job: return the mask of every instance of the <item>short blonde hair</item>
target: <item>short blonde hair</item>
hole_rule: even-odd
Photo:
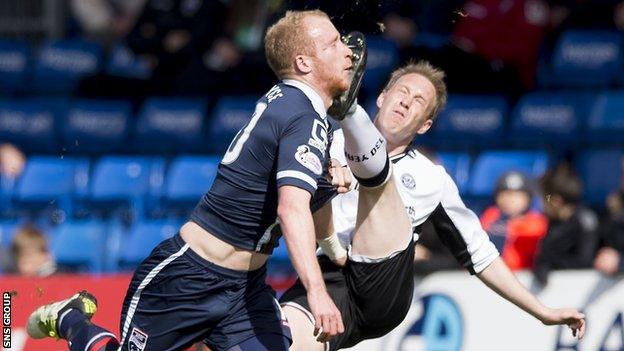
[[[327,14],[320,10],[309,10],[305,11],[287,11],[285,15],[268,29],[265,35],[265,53],[269,65],[278,78],[282,79],[285,76],[293,72],[293,61],[296,55],[302,54],[310,56],[314,54],[314,43],[308,35],[304,20],[307,16],[318,16],[330,19]]]
[[[447,90],[445,82],[444,84],[445,72],[432,65],[427,61],[422,60],[417,62],[411,61],[406,65],[395,70],[391,75],[383,90],[386,91],[390,89],[402,76],[409,74],[418,74],[424,77],[430,81],[434,87],[435,91],[435,102],[429,109],[428,119],[435,120],[446,104],[447,98]]]

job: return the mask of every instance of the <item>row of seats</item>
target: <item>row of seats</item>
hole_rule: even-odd
[[[1,208],[6,217],[25,212],[34,214],[53,208],[62,210],[71,217],[79,213],[113,214],[120,210],[130,209],[137,217],[157,217],[173,213],[186,214],[210,187],[216,174],[220,158],[216,156],[179,156],[170,160],[160,157],[134,156],[107,156],[91,161],[86,158],[63,158],[44,156],[35,156],[30,158],[22,175],[16,180],[2,179],[0,197]],[[510,151],[488,150],[473,157],[467,153],[453,152],[443,152],[437,155],[438,160],[455,180],[462,195],[468,199],[485,199],[490,197],[494,189],[494,185],[502,173],[512,170],[520,171],[533,177],[540,177],[549,166],[549,155],[542,151]],[[622,149],[586,150],[577,155],[576,164],[585,185],[585,198],[590,204],[602,206],[606,195],[617,188],[621,174],[620,162],[624,156]]]
[[[13,142],[30,152],[40,153],[63,152],[82,154],[99,154],[120,152],[157,153],[209,152],[222,154],[238,131],[251,117],[257,97],[249,96],[226,96],[218,100],[208,119],[207,100],[183,98],[149,98],[143,104],[134,118],[132,105],[126,101],[87,100],[81,99],[71,100],[51,98],[35,98],[0,100],[0,139]],[[538,92],[526,94],[512,109],[505,98],[493,96],[453,95],[431,131],[418,139],[419,142],[446,149],[471,147],[486,148],[514,147],[519,148],[560,148],[584,145],[624,144],[624,90],[603,92],[599,94],[560,92]],[[365,106],[372,116],[376,108],[372,102]]]
[[[29,46],[26,42],[0,40],[0,89],[9,92],[61,93],[71,91],[79,79],[104,71],[110,75],[143,79],[151,74],[148,63],[137,57],[122,44],[115,45],[109,55],[105,55],[102,48],[99,44],[78,39],[66,39],[46,42],[36,49]],[[547,64],[543,65],[539,75],[541,85],[545,87],[564,87],[568,88],[589,87],[607,87],[622,83],[624,55],[621,33],[605,31],[583,31],[573,30],[564,33],[556,44],[552,57]],[[376,93],[398,61],[398,51],[393,43],[381,37],[369,36],[368,41],[369,57],[362,90],[369,93]]]
[[[43,231],[48,235],[50,250],[58,264],[69,270],[86,271],[95,273],[132,270],[144,259],[159,242],[172,236],[177,233],[184,220],[177,218],[167,219],[147,220],[139,221],[127,228],[120,223],[115,221],[90,220],[70,221]],[[13,236],[23,223],[19,221],[6,221],[0,221],[0,247],[9,247]],[[292,270],[289,263],[286,249],[282,238],[271,259],[270,265],[275,266],[276,271]]]

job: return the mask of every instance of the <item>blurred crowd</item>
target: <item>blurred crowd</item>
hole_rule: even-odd
[[[319,8],[328,13],[340,29],[347,31],[357,29],[369,35],[380,35],[394,42],[400,51],[400,64],[411,58],[425,58],[446,71],[449,91],[477,93],[484,92],[508,93],[511,97],[534,87],[539,60],[548,56],[561,33],[570,28],[619,30],[624,29],[624,2],[617,0],[363,0],[356,1],[298,0],[211,0],[72,0],[70,5],[72,15],[69,36],[78,36],[100,41],[110,48],[114,43],[123,42],[149,66],[151,74],[147,79],[119,78],[103,74],[89,79],[77,90],[80,94],[102,96],[190,95],[259,93],[275,80],[264,59],[262,39],[266,27],[288,9]]]
[[[149,76],[139,78],[111,76],[104,72],[83,80],[74,94],[80,96],[142,98],[155,95],[183,95],[256,94],[264,91],[276,81],[264,58],[262,39],[267,26],[289,9],[320,8],[329,14],[339,29],[346,31],[357,29],[368,35],[384,36],[399,48],[399,65],[412,58],[424,58],[446,71],[449,92],[503,93],[512,98],[535,87],[540,59],[548,56],[561,33],[570,28],[624,30],[624,0],[361,0],[357,1],[299,0],[70,0],[67,35],[96,40],[109,49],[121,41],[149,66]],[[506,173],[498,180],[491,206],[479,214],[483,225],[508,265],[515,270],[532,270],[542,284],[546,284],[551,270],[593,268],[609,276],[624,271],[624,178],[605,200],[604,208],[596,213],[582,203],[583,188],[571,164],[561,163],[548,170],[542,178],[534,179],[517,172]],[[2,263],[18,274],[45,276],[58,271],[49,252],[45,234],[32,225],[26,225],[15,234]],[[458,267],[453,258],[438,240],[432,227],[425,223],[417,251],[418,269],[421,274]],[[16,178],[24,168],[25,156],[11,144],[1,144],[0,149],[0,171],[4,178]]]

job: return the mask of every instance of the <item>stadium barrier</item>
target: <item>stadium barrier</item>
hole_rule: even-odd
[[[538,286],[531,274],[522,271],[518,275],[521,281],[547,305],[555,307],[579,307],[587,316],[587,332],[584,340],[578,343],[567,328],[554,326],[547,327],[490,291],[480,280],[463,272],[445,272],[433,274],[417,281],[417,290],[409,313],[401,325],[385,337],[364,342],[349,350],[354,351],[483,351],[495,350],[516,351],[624,351],[624,277],[607,278],[593,271],[556,271],[550,275],[548,284],[544,289]],[[99,309],[93,321],[117,333],[121,306],[131,275],[94,276],[82,275],[59,275],[53,277],[37,279],[6,276],[0,277],[0,291],[11,293],[10,310],[11,348],[3,349],[14,351],[66,351],[66,342],[49,339],[35,340],[27,338],[25,327],[28,315],[39,305],[69,296],[79,290],[88,289],[98,297]],[[292,281],[285,280],[270,282],[278,291],[286,288]]]

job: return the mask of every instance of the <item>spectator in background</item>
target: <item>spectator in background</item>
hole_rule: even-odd
[[[608,212],[608,217],[601,230],[604,247],[599,250],[594,261],[594,268],[603,273],[608,275],[612,275],[624,271],[624,261],[621,256],[624,255],[624,157],[621,162],[622,176],[619,189],[608,196],[606,203]]]
[[[484,229],[489,233],[491,241],[495,244],[505,262],[512,270],[531,269],[533,266],[538,243],[546,233],[548,226],[548,220],[543,214],[531,208],[532,196],[532,190],[529,179],[524,175],[518,172],[510,172],[503,175],[497,182],[494,195],[495,204],[485,210],[481,217],[481,222]]]
[[[449,91],[478,93],[493,92],[517,95],[534,84],[539,52],[545,35],[549,29],[550,13],[548,4],[542,0],[470,0],[465,2],[462,10],[448,9],[457,13],[457,21],[451,37],[451,43],[439,50],[432,50],[420,47],[412,47],[403,51],[402,58],[417,57],[426,58],[447,72]]]
[[[581,182],[578,176],[574,173],[569,164],[562,164],[547,172],[541,180],[542,191],[545,197],[544,210],[549,219],[548,231],[541,243],[535,263],[534,270],[537,279],[543,284],[547,284],[547,276],[551,270],[566,269],[578,269],[591,267],[598,241],[597,232],[597,218],[594,212],[584,206],[581,201],[583,192]]]
[[[72,0],[70,4],[72,15],[79,25],[83,35],[88,39],[99,41],[105,46],[109,46],[116,41],[125,37],[133,27],[147,0]]]
[[[26,225],[18,230],[14,236],[11,247],[11,252],[13,259],[15,271],[18,275],[33,277],[44,277],[53,274],[57,271],[57,267],[49,251],[47,238],[44,233],[37,228],[31,225]]]
[[[15,178],[19,176],[23,171],[26,159],[24,155],[18,148],[11,144],[6,143],[4,144],[0,144],[0,176],[11,178]]]

